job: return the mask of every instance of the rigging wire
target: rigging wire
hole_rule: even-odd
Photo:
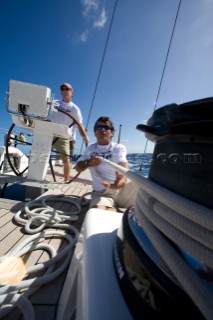
[[[89,123],[92,111],[93,108],[96,95],[99,83],[102,71],[105,58],[108,45],[111,32],[114,19],[117,6],[118,2],[118,0],[115,0],[113,11],[110,23],[109,29],[108,31],[106,40],[102,57],[99,69],[98,74],[96,81],[95,87],[91,103],[89,111],[89,113],[86,124],[86,128],[88,128]],[[83,145],[83,141],[81,147],[80,151],[80,155],[82,153]]]
[[[174,22],[172,31],[168,48],[164,64],[158,89],[157,94],[153,111],[155,111],[157,107],[157,105],[159,98],[163,81],[167,64],[173,39],[174,35],[174,32],[176,27],[177,21],[179,14],[180,9],[182,0],[179,0],[179,4],[177,10],[175,20]],[[142,171],[144,159],[145,159],[144,154],[145,156],[148,144],[148,140],[147,138],[146,142],[142,158],[141,164],[139,170],[140,171]]]
[[[176,26],[179,13],[182,0],[179,0],[179,3],[175,19],[172,32],[170,39],[170,40],[165,61],[161,77],[159,86],[156,99],[154,108],[154,112],[156,110],[157,104],[160,94],[162,84],[165,72],[168,59],[171,47],[171,46],[173,39],[174,33]]]

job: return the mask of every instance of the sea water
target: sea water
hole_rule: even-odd
[[[151,161],[152,157],[152,153],[148,153],[144,154],[140,153],[129,153],[128,155],[127,153],[127,158],[129,165],[129,169],[136,173],[145,177],[148,177]],[[79,156],[78,155],[74,155],[72,159],[72,162],[75,164],[78,160]]]
[[[148,177],[149,172],[151,163],[152,155],[152,153],[148,153],[144,154],[140,153],[132,153],[127,155],[127,159],[129,164],[129,168],[136,173],[145,177]]]
[[[4,198],[21,201],[27,201],[32,200],[44,193],[47,189],[40,188],[36,187],[31,187],[15,183],[11,184],[6,183],[0,186],[0,198]],[[127,155],[127,159],[129,164],[129,169],[140,175],[145,176],[143,177],[148,177],[151,162],[152,156],[151,152],[146,154],[136,153],[132,153]],[[79,157],[80,156],[73,156],[73,160],[72,158],[73,163],[76,163]]]

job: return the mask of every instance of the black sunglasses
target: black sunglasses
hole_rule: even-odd
[[[69,91],[71,89],[67,88],[61,88],[61,91]]]
[[[95,131],[98,130],[102,130],[103,129],[108,130],[112,130],[112,127],[107,125],[99,125],[95,126]]]

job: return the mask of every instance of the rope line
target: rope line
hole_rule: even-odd
[[[18,307],[22,313],[24,319],[28,320],[35,319],[33,308],[28,298],[44,284],[53,280],[66,270],[72,258],[73,251],[73,247],[76,243],[80,232],[73,226],[66,222],[78,219],[81,208],[85,203],[85,198],[90,192],[83,195],[74,201],[63,197],[63,195],[55,196],[48,196],[28,202],[23,209],[19,210],[15,215],[15,219],[18,224],[24,225],[25,231],[29,236],[16,247],[0,258],[0,264],[8,259],[17,257],[18,258],[37,250],[42,250],[48,253],[49,260],[37,264],[32,266],[26,267],[24,278],[18,284],[12,285],[5,284],[0,286],[0,318],[4,317],[16,307]],[[53,201],[67,203],[75,206],[75,210],[71,212],[53,208],[49,203]],[[53,246],[45,241],[53,238],[63,238],[66,242],[66,246],[63,245],[58,253]],[[38,271],[43,273],[38,277],[34,274]],[[10,271],[7,272],[6,278],[10,277]],[[18,292],[19,290],[25,290],[20,295]],[[43,228],[50,227],[47,229]]]
[[[86,128],[88,128],[89,123],[96,96],[97,91],[101,75],[104,63],[105,58],[108,45],[112,28],[113,23],[115,15],[118,2],[118,0],[115,0],[114,6],[109,28],[104,48],[100,65],[96,81],[94,92],[92,98],[91,104],[89,110],[89,112],[86,124]],[[83,142],[80,151],[80,155],[82,152],[83,146]]]
[[[213,210],[186,198],[161,186],[154,182],[118,165],[113,163],[105,159],[101,159],[133,181],[138,187],[138,191],[134,209],[139,226],[143,226],[143,229],[159,255],[164,264],[169,268],[171,274],[178,282],[207,320],[212,320],[213,308],[213,291],[207,281],[202,279],[199,274],[184,258],[174,244],[174,243],[194,258],[200,261],[204,270],[213,269]]]
[[[170,40],[166,56],[162,73],[159,86],[155,103],[154,110],[155,111],[159,97],[163,80],[167,64],[169,55],[170,53],[171,46],[173,39],[174,34],[176,26],[179,13],[180,9],[181,3],[182,0],[180,0],[179,3],[175,19]]]
[[[179,4],[177,10],[175,20],[173,26],[172,32],[170,38],[169,44],[166,56],[163,68],[157,93],[154,107],[153,111],[155,111],[157,107],[158,100],[160,95],[162,85],[164,77],[167,64],[170,52],[173,39],[179,13],[181,5],[181,1],[183,0],[179,0]],[[148,144],[148,140],[147,138],[143,154],[146,154],[146,152]],[[139,171],[142,171],[143,164],[144,158],[142,158],[142,160]]]

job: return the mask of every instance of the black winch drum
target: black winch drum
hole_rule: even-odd
[[[213,98],[198,100],[178,105],[176,104],[170,104],[156,110],[148,121],[146,125],[138,124],[137,129],[146,133],[146,137],[152,141],[156,142],[150,167],[149,178],[150,179],[167,188],[189,199],[197,202],[208,207],[213,208],[213,198],[212,194],[213,188],[213,119]]]
[[[148,121],[147,125],[139,124],[136,129],[145,132],[147,138],[155,142],[154,150],[148,179],[154,181],[165,188],[203,205],[213,208],[212,188],[213,184],[212,178],[213,166],[213,130],[213,98],[208,98],[178,105],[170,104],[156,110]],[[114,261],[117,277],[123,296],[134,319],[156,319],[160,320],[175,319],[181,319],[185,310],[189,310],[192,319],[205,319],[200,311],[175,278],[165,267],[156,250],[137,218],[138,212],[132,207],[125,212],[114,245]],[[140,284],[148,283],[157,307],[151,306],[151,302],[141,294]],[[180,248],[171,243],[178,252]]]

